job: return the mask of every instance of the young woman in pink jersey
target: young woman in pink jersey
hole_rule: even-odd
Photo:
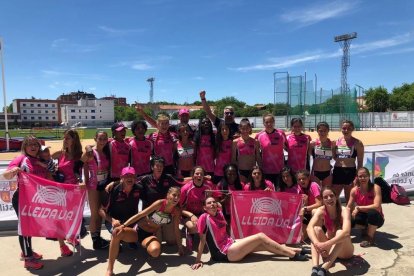
[[[308,169],[309,171],[308,152],[309,144],[311,139],[309,135],[302,133],[303,128],[303,124],[302,119],[298,118],[292,118],[290,123],[291,127],[291,134],[287,135],[287,140],[286,145],[288,156],[287,164],[292,170],[295,173],[300,170]]]
[[[125,139],[126,137],[126,131],[127,127],[123,124],[118,122],[113,124],[111,128],[112,132],[113,140],[109,141],[109,145],[111,160],[111,169],[110,173],[111,181],[116,181],[120,179],[120,175],[123,168],[129,166],[130,152],[130,146]]]
[[[180,205],[183,209],[183,214],[187,217],[184,222],[187,229],[187,235],[186,235],[188,250],[192,251],[192,243],[189,243],[189,239],[193,239],[190,235],[197,233],[197,224],[198,218],[203,212],[203,202],[207,195],[212,193],[215,188],[214,184],[204,178],[205,174],[204,169],[200,166],[195,166],[191,173],[192,179],[183,186],[181,190]]]
[[[365,240],[359,245],[362,247],[367,247],[375,245],[374,241],[376,230],[384,224],[384,216],[381,205],[382,203],[382,195],[380,186],[371,182],[369,170],[364,167],[358,169],[357,174],[357,185],[350,191],[350,198],[347,205],[352,211],[352,225],[363,230],[363,237]]]
[[[333,158],[335,161],[333,172],[333,186],[338,197],[343,189],[344,191],[346,201],[348,201],[349,197],[356,175],[357,169],[361,168],[363,164],[364,154],[364,145],[360,140],[352,136],[352,134],[355,129],[354,122],[347,120],[343,120],[341,124],[341,129],[343,136],[339,138],[334,145],[333,152]]]
[[[333,154],[332,155],[333,142],[328,138],[329,130],[329,124],[325,122],[318,122],[316,129],[318,134],[318,138],[310,142],[309,151],[309,155],[313,157],[312,171],[311,169],[312,176],[312,180],[316,182],[322,186],[331,185],[332,183],[332,177],[331,168],[332,170],[331,162]]]
[[[134,168],[136,173],[138,177],[151,173],[150,162],[150,158],[152,154],[153,150],[153,145],[151,141],[144,136],[146,132],[148,127],[145,121],[139,120],[140,121],[135,120],[131,125],[131,130],[134,135],[134,138],[130,139],[129,144],[131,148],[130,157],[130,166]]]
[[[251,174],[249,178],[249,182],[244,186],[244,190],[247,191],[261,190],[268,191],[274,191],[274,186],[272,182],[264,178],[263,170],[258,166],[253,166],[253,168]]]
[[[194,166],[195,162],[195,144],[190,138],[190,133],[186,124],[179,123],[177,127],[178,129],[178,140],[176,145],[178,158],[177,173],[177,178],[191,177],[191,172]]]
[[[332,188],[328,186],[324,186],[322,189],[322,195],[323,205],[316,209],[313,216],[306,229],[309,237],[312,243],[311,249],[312,253],[312,276],[324,276],[337,258],[348,259],[353,256],[354,248],[350,237],[351,227],[351,216],[349,208],[342,207],[340,202]],[[322,263],[320,266],[320,257],[322,257]]]
[[[119,246],[121,241],[132,243],[138,241],[151,257],[156,258],[161,254],[161,244],[155,235],[162,225],[173,224],[174,232],[179,255],[184,255],[184,248],[181,243],[181,234],[179,228],[179,222],[181,215],[181,209],[179,208],[180,194],[180,187],[171,187],[168,191],[166,198],[158,200],[151,204],[151,205],[130,218],[127,221],[113,229],[112,238],[110,246],[106,276],[112,276],[113,274],[114,264],[119,252]],[[134,181],[130,181],[130,185],[134,185]]]
[[[82,147],[79,136],[78,132],[74,129],[69,129],[64,132],[64,136],[63,141],[62,150],[56,152],[52,154],[52,158],[58,160],[58,174],[63,177],[60,182],[68,184],[78,185],[84,188],[86,188],[85,184],[82,178],[82,173],[83,163],[81,159],[82,155]],[[85,222],[83,219],[80,234],[81,238],[85,237],[88,234],[85,226]],[[79,241],[76,239],[71,240],[67,240],[67,242],[73,245],[79,245]],[[64,250],[65,248],[60,240],[61,246]],[[71,252],[67,251],[67,255],[71,254]]]
[[[194,139],[196,151],[196,165],[201,166],[205,169],[206,175],[213,177],[214,173],[215,146],[215,137],[211,121],[205,117],[199,120],[199,124],[195,134]]]
[[[102,130],[98,130],[95,135],[95,140],[96,144],[94,148],[91,146],[86,146],[85,151],[81,159],[84,163],[83,170],[84,168],[84,181],[86,185],[88,194],[88,200],[91,213],[89,228],[93,244],[93,248],[96,250],[109,248],[109,242],[101,237],[101,230],[102,218],[100,212],[104,195],[104,188],[109,182],[110,158],[108,142],[108,136],[106,132]]]
[[[303,194],[304,207],[302,208],[303,219],[302,223],[307,225],[311,219],[312,215],[312,210],[316,209],[322,205],[322,201],[320,192],[320,188],[319,184],[315,182],[311,182],[310,174],[308,170],[299,170],[296,174],[296,178],[299,185],[301,189],[301,194]],[[305,226],[303,229],[303,239],[306,239],[307,234]]]
[[[204,265],[201,259],[205,245],[207,242],[212,260],[219,262],[236,262],[241,260],[250,253],[261,251],[266,251],[278,255],[287,256],[290,260],[297,261],[307,261],[306,250],[298,248],[294,248],[279,244],[271,239],[263,233],[260,233],[237,240],[233,240],[226,231],[226,221],[217,202],[214,197],[207,197],[204,202],[204,214],[200,216],[197,225],[198,231],[200,235],[200,242],[195,263],[191,266],[194,271]]]
[[[165,161],[164,172],[171,175],[175,175],[175,169],[174,155],[176,151],[176,136],[169,131],[169,117],[163,114],[158,114],[157,119],[157,131],[150,134],[148,138],[150,140],[153,142],[154,148],[153,155],[162,157]]]
[[[259,141],[262,161],[262,166],[264,174],[265,179],[272,181],[276,190],[278,187],[279,175],[281,170],[284,166],[284,147],[286,143],[286,137],[284,131],[275,128],[275,120],[273,115],[269,113],[263,116],[263,122],[265,129],[261,131],[257,134],[255,139]]]
[[[261,166],[262,162],[260,152],[260,147],[259,142],[250,136],[252,133],[252,128],[250,123],[247,118],[243,118],[240,122],[239,129],[241,136],[233,141],[232,152],[232,162],[237,164],[239,169],[240,177],[243,182],[247,182],[252,170],[253,166],[257,165]]]
[[[230,130],[228,125],[223,121],[219,125],[217,130],[216,139],[215,162],[215,167],[214,172],[213,183],[218,184],[225,174],[223,170],[225,165],[231,163],[232,153],[232,141],[230,138]]]
[[[296,179],[295,176],[289,167],[285,167],[281,170],[280,174],[279,185],[279,191],[288,193],[299,194],[301,193],[301,189],[299,185],[296,183]]]
[[[38,156],[41,145],[39,141],[36,137],[30,135],[25,137],[22,143],[21,154],[12,160],[3,174],[5,179],[11,179],[16,176],[22,171],[45,178],[50,178],[50,175],[45,167],[41,166]],[[35,270],[43,268],[43,264],[40,260],[44,257],[33,250],[31,237],[27,236],[22,236],[20,231],[18,231],[18,238],[21,250],[21,257],[24,261],[24,267],[27,269],[31,269]],[[19,186],[15,192],[14,192],[12,200],[12,205],[19,219]],[[71,252],[62,241],[62,246],[66,247]],[[62,256],[66,256],[66,254],[62,254]],[[68,251],[65,250],[61,253]]]

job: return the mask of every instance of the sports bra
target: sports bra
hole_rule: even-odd
[[[180,158],[190,158],[194,156],[194,149],[192,145],[190,144],[186,147],[184,147],[180,141],[177,145],[177,151]]]
[[[169,224],[172,220],[172,215],[173,214],[164,212],[166,206],[167,200],[164,200],[162,204],[160,209],[151,213],[148,217],[151,221],[158,225]],[[174,208],[173,213],[175,210]]]
[[[316,139],[315,142],[315,144],[312,150],[312,155],[314,159],[320,159],[331,160],[332,158],[332,148],[330,147],[323,146],[322,142],[318,139]],[[331,144],[331,142],[329,138],[327,141],[327,142],[330,146]]]
[[[352,139],[351,145],[349,146],[343,137],[342,137],[337,140],[336,145],[337,146],[336,151],[337,158],[343,159],[350,158],[354,158],[354,160],[357,156],[357,151],[355,147],[355,142],[357,141],[356,139]]]

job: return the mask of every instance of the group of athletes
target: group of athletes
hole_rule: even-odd
[[[344,120],[341,124],[342,136],[334,142],[329,139],[329,124],[321,121],[317,126],[318,138],[313,140],[304,132],[301,118],[292,118],[290,134],[275,128],[275,120],[272,114],[263,115],[264,129],[253,137],[251,123],[244,117],[238,125],[234,119],[234,109],[230,106],[225,107],[223,120],[213,114],[206,100],[206,92],[201,91],[200,98],[207,117],[200,120],[197,127],[189,126],[189,110],[183,108],[179,112],[180,123],[170,126],[168,117],[161,114],[155,119],[148,116],[138,104],[135,109],[157,130],[147,136],[147,123],[143,121],[134,121],[131,126],[134,137],[126,137],[126,127],[121,123],[115,123],[111,129],[111,139],[106,131],[97,131],[94,145],[86,146],[83,151],[77,131],[69,128],[64,134],[62,149],[52,154],[33,136],[26,137],[22,146],[22,154],[13,160],[4,174],[5,178],[11,178],[23,171],[65,183],[78,184],[86,187],[91,213],[89,229],[95,250],[110,248],[106,275],[113,275],[114,263],[122,246],[134,247],[138,244],[145,248],[150,256],[157,257],[161,254],[161,241],[177,245],[179,255],[192,251],[197,244],[197,257],[192,269],[202,268],[201,256],[207,243],[212,259],[216,261],[239,261],[249,253],[264,250],[298,261],[307,261],[307,253],[312,255],[312,275],[324,275],[337,258],[349,258],[353,256],[353,245],[350,238],[351,226],[361,228],[364,240],[360,245],[364,247],[374,245],[375,230],[385,222],[381,207],[381,189],[370,181],[369,169],[362,167],[364,147],[361,141],[352,136],[354,125],[352,121]],[[236,190],[262,190],[302,194],[303,240],[310,239],[312,249],[291,247],[279,244],[262,233],[234,241],[228,233],[228,223],[231,216],[229,195]],[[32,249],[31,238],[18,235],[25,267],[29,269],[43,268],[42,255]],[[63,239],[58,239],[62,257],[74,254]],[[102,218],[112,235],[110,242],[101,237]],[[18,189],[13,196],[13,206],[18,215]],[[339,197],[343,189],[347,205],[342,207]],[[87,235],[86,227],[82,226],[80,239]],[[183,230],[186,238],[186,247],[181,243]],[[78,240],[65,241],[75,246],[79,244]]]

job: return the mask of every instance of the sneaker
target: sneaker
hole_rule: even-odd
[[[300,252],[301,255],[311,254],[311,249],[303,247],[302,248]]]
[[[75,239],[67,239],[66,242],[73,246],[78,246],[80,243],[78,239],[74,238]]]
[[[32,259],[36,260],[40,260],[44,257],[42,255],[33,251],[33,253],[31,257]],[[21,252],[20,259],[21,261],[25,260],[25,258],[23,252]]]
[[[93,241],[93,248],[94,250],[98,250],[105,249],[109,247],[110,243],[109,241],[100,237],[96,237]]]
[[[315,267],[312,267],[312,271],[311,276],[318,276],[318,274],[319,268],[317,266],[313,266]]]
[[[37,260],[33,258],[29,258],[24,260],[24,266],[26,269],[30,269],[37,270],[43,268],[43,263],[42,263]]]
[[[292,261],[307,261],[308,259],[307,255],[302,255],[298,253],[297,252],[294,256],[289,258]]]
[[[61,252],[61,256],[64,257],[71,256],[73,255],[73,251],[69,249],[70,248],[66,245],[62,245],[60,248]]]
[[[327,272],[324,268],[320,267],[322,268],[319,268],[317,275],[318,276],[324,276],[328,273]]]

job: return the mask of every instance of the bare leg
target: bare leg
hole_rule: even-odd
[[[312,265],[314,266],[318,266],[319,264],[320,259],[320,255],[317,251],[312,242],[311,247]],[[314,228],[315,234],[317,238],[320,242],[324,242],[328,240],[323,230],[320,226],[315,226]]]
[[[350,196],[350,192],[353,187],[353,185],[351,184],[349,185],[345,185],[344,188],[344,192],[346,201],[346,205],[349,200]]]
[[[278,255],[281,255],[291,257],[295,256],[296,251],[292,248],[282,245],[274,241],[264,234],[263,233],[259,233],[236,241],[238,242],[232,244],[228,250],[227,255],[229,261],[238,261],[242,259],[247,255],[253,252],[262,251],[268,251]]]
[[[196,225],[197,224],[195,224],[190,220],[188,220],[185,224],[185,225],[187,228],[189,232],[189,233],[194,234],[198,233],[198,231]]]
[[[332,187],[334,191],[338,198],[340,197],[340,194],[344,188],[344,185],[342,184],[333,184]]]
[[[335,260],[339,257],[346,259],[350,258],[353,256],[354,248],[352,243],[350,237],[346,237],[348,238],[344,239],[340,242],[334,245],[332,250],[329,255],[326,261],[322,266],[325,270],[327,270],[331,267]],[[336,232],[336,236],[340,234],[343,230],[339,230]]]
[[[88,190],[88,200],[91,212],[91,216],[90,220],[89,229],[91,233],[92,234],[96,232],[100,226],[100,222],[102,221],[100,216],[99,213],[100,202],[99,191],[93,190]]]
[[[151,236],[144,239],[141,244],[145,249],[146,247],[147,252],[151,257],[156,258],[161,254],[161,244],[159,240],[158,240],[156,236]]]
[[[327,186],[331,186],[332,184],[332,174],[331,174],[322,181],[322,187]]]
[[[122,232],[116,235],[113,235],[110,244],[109,252],[108,263],[106,274],[107,275],[112,275],[113,273],[114,263],[118,255],[119,251],[119,247],[121,240],[127,242],[137,242],[138,238],[137,232],[133,229],[128,227],[126,227]]]
[[[377,228],[377,226],[369,224],[368,225],[367,229],[368,241],[372,243],[374,242],[374,238]]]

